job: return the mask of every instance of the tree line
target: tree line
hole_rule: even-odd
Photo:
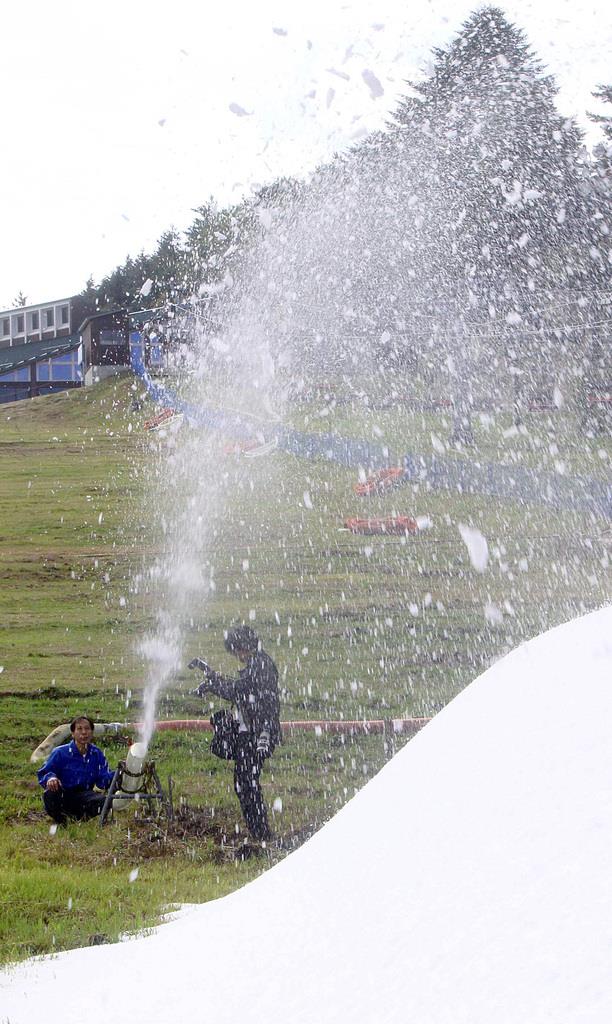
[[[581,376],[594,395],[610,384],[612,173],[612,115],[588,115],[603,128],[604,141],[589,155],[577,123],[559,114],[555,103],[557,88],[527,44],[523,32],[508,21],[501,10],[491,5],[473,14],[447,48],[434,50],[432,72],[422,81],[409,83],[386,127],[316,170],[307,181],[281,179],[235,206],[219,209],[212,200],[198,209],[187,232],[167,231],[154,252],[129,259],[95,286],[90,280],[84,294],[98,309],[186,303],[197,310],[206,330],[215,333],[238,321],[253,323],[280,366],[314,366],[322,375],[367,365],[382,372],[414,374],[425,387],[443,381],[457,399],[457,432],[469,437],[469,412],[476,388],[488,388],[497,372],[511,382],[517,407],[568,375]],[[595,95],[606,104],[612,103],[612,86],[602,85]]]

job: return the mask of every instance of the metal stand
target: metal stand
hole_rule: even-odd
[[[134,800],[147,802],[149,813],[153,814],[155,807],[160,814],[164,809],[169,820],[173,820],[172,793],[172,783],[169,779],[169,796],[166,798],[153,761],[147,761],[139,778],[140,783],[136,791],[126,792],[121,788],[124,776],[134,777],[132,773],[127,770],[125,761],[119,761],[104,802],[100,815],[100,827],[104,826],[112,810],[114,797],[120,794],[120,800]]]

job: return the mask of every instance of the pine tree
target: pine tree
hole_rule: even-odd
[[[425,82],[412,84],[412,94],[401,101],[390,130],[397,149],[395,181],[405,180],[413,200],[403,219],[413,243],[417,295],[407,281],[406,314],[410,320],[410,302],[427,297],[426,307],[436,306],[437,337],[446,337],[440,353],[451,357],[455,388],[467,395],[481,367],[510,364],[515,382],[527,382],[535,392],[543,378],[554,384],[554,364],[565,342],[563,318],[558,313],[560,295],[568,288],[588,289],[594,273],[595,210],[586,193],[586,170],[581,158],[581,134],[576,125],[559,114],[555,106],[556,86],[526,45],[523,33],[508,22],[500,10],[489,6],[473,15],[447,50],[436,50],[433,73]]]
[[[593,324],[586,333],[585,342],[584,374],[586,415],[584,420],[586,428],[596,433],[609,433],[612,429],[612,347],[609,327],[612,320],[612,291],[610,287],[610,270],[612,266],[612,251],[610,245],[612,234],[612,114],[589,114],[590,119],[601,127],[604,139],[594,148],[594,159],[591,181],[598,214],[599,250],[604,254],[598,267],[597,288],[589,307],[590,316]],[[595,98],[607,104],[612,104],[612,86],[600,86],[593,94]]]
[[[595,159],[595,171],[594,180],[604,194],[612,199],[612,114],[597,114],[589,113],[589,118],[595,123],[600,125],[605,139],[596,146],[594,151]],[[605,103],[612,104],[612,86],[600,86],[593,94],[595,98]]]

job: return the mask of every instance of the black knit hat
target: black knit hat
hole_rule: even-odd
[[[254,652],[258,650],[259,646],[259,638],[253,629],[248,626],[239,626],[229,630],[225,633],[224,642],[226,650],[233,654],[241,651]]]

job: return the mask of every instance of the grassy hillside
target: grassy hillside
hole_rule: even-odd
[[[207,900],[243,884],[318,827],[385,763],[397,745],[382,737],[294,735],[278,750],[263,777],[279,841],[264,860],[237,862],[230,856],[240,822],[229,766],[209,755],[207,734],[158,733],[152,748],[163,783],[172,775],[178,816],[173,826],[124,817],[101,831],[95,823],[75,824],[51,837],[28,755],[51,729],[84,709],[100,720],[138,721],[142,710],[143,667],[137,641],[156,629],[159,594],[148,572],[164,549],[156,484],[164,441],[143,433],[143,421],[154,409],[148,401],[136,412],[132,403],[141,390],[127,377],[91,388],[0,407],[0,631],[0,778],[0,954],[3,960],[114,938],[124,930],[152,923],[171,902]],[[222,647],[222,628],[253,610],[257,628],[280,668],[283,691],[282,718],[369,718],[434,714],[490,662],[524,638],[610,599],[607,525],[590,517],[474,497],[403,490],[363,500],[354,495],[355,473],[326,462],[305,462],[277,451],[264,460],[239,460],[217,452],[215,474],[227,478],[231,502],[207,510],[207,542],[193,556],[214,562],[215,588],[206,602],[195,603],[184,617],[185,663],[197,652],[227,672],[236,667]],[[605,476],[612,454],[609,440],[585,439],[569,415],[539,415],[518,435],[501,416],[478,420],[476,457],[550,469],[562,462],[566,471]],[[427,451],[449,432],[443,415],[378,410],[363,403],[340,405],[327,401],[292,409],[295,425],[383,441],[398,451]],[[344,515],[402,512],[430,518],[431,527],[413,538],[355,536],[341,529]],[[201,716],[202,702],[190,696],[194,676],[185,669],[160,699],[160,718]],[[475,525],[489,541],[490,561],[484,574],[472,567],[457,524]],[[104,743],[111,764],[125,753],[125,739]]]

